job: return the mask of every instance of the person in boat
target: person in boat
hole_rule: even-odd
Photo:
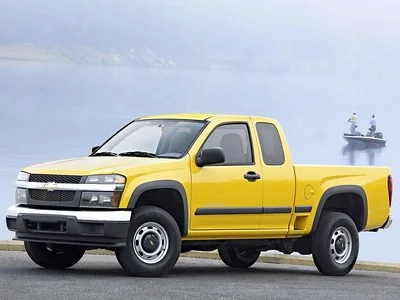
[[[356,128],[358,127],[357,122],[357,118],[358,120],[356,112],[353,112],[353,114],[348,120],[348,122],[351,122],[350,131],[351,135],[356,135]]]
[[[372,136],[374,136],[374,134],[376,131],[376,122],[375,115],[372,115],[371,119],[370,120],[370,126],[369,131],[370,131]]]

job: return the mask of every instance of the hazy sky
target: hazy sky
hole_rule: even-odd
[[[266,31],[279,29],[279,27],[293,26],[305,30],[320,30],[327,34],[338,35],[373,37],[394,37],[400,35],[399,27],[400,23],[399,13],[400,7],[400,2],[395,0],[388,0],[374,1],[370,0],[336,1],[306,0],[302,1],[290,0],[283,1],[273,0],[266,1],[262,0],[148,0],[144,1],[128,0],[40,0],[33,1],[27,0],[16,1],[11,0],[0,0],[1,13],[4,25],[6,21],[18,22],[22,24],[31,20],[45,18],[54,23],[65,21],[61,16],[68,16],[67,24],[79,20],[83,26],[89,21],[94,20],[100,23],[113,21],[114,25],[125,23],[129,24],[143,18],[156,25],[161,21],[172,24],[184,20],[189,21],[182,30],[192,30],[190,21],[195,21],[194,25],[202,25],[198,21],[203,21],[203,25],[206,29],[208,23],[224,26],[228,25],[244,29],[255,29],[257,25],[262,30]],[[7,30],[3,25],[0,32]]]

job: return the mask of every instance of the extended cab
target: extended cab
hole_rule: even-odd
[[[6,218],[8,229],[15,232],[15,239],[23,241],[29,257],[38,265],[47,268],[68,268],[79,261],[87,249],[103,248],[114,251],[121,266],[130,274],[136,276],[160,276],[173,268],[181,253],[193,250],[206,251],[217,250],[223,262],[232,268],[246,268],[255,263],[262,251],[275,250],[288,254],[295,252],[306,255],[312,254],[316,266],[321,273],[328,275],[345,275],[352,269],[357,259],[359,248],[359,233],[363,231],[376,231],[391,226],[392,177],[388,167],[318,166],[293,164],[287,140],[279,123],[272,118],[226,115],[161,115],[136,119],[125,126],[85,157],[44,163],[24,168],[17,177],[15,205],[9,208]]]

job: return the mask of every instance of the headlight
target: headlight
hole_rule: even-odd
[[[20,171],[17,177],[17,181],[28,181],[29,179],[30,174],[29,174],[25,172]]]
[[[98,191],[82,192],[80,207],[96,207],[113,208],[117,208],[119,205],[126,180],[125,176],[117,175],[95,175],[93,176],[88,176],[85,182],[87,184],[116,185],[114,191]]]
[[[15,192],[15,204],[27,204],[27,194],[26,196],[27,191],[26,189],[18,188],[17,188]]]
[[[81,202],[81,207],[97,207],[114,208],[118,208],[121,197],[122,192],[84,192],[82,193]]]
[[[88,176],[87,180],[86,178],[86,183],[95,184],[125,184],[126,179],[125,178],[124,176],[118,175],[96,175],[94,176]]]

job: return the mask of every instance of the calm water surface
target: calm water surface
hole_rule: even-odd
[[[166,71],[146,69],[131,69],[124,67],[91,67],[30,63],[0,62],[0,189],[2,196],[0,207],[0,239],[11,239],[13,234],[6,229],[5,218],[7,207],[13,204],[14,191],[13,186],[18,170],[25,166],[46,161],[86,155],[91,147],[100,143],[115,131],[135,117],[148,114],[183,112],[206,112],[262,115],[277,118],[281,123],[289,141],[294,162],[300,164],[330,164],[380,166],[388,166],[392,168],[395,186],[392,212],[396,221],[390,230],[373,233],[362,233],[359,259],[392,262],[400,262],[398,253],[400,249],[399,200],[396,189],[396,178],[400,178],[398,128],[396,124],[400,105],[400,91],[397,78],[362,78],[296,75],[276,75],[188,71]],[[358,112],[361,132],[367,131],[370,113],[376,113],[378,128],[388,140],[386,148],[371,150],[350,150],[341,136],[348,128],[347,119],[354,110]]]

